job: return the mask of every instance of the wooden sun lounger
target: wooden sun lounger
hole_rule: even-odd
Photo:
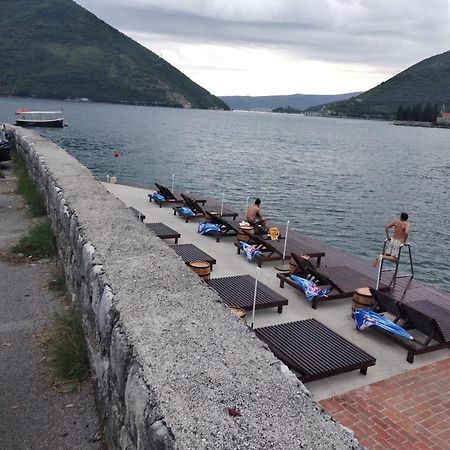
[[[189,244],[173,244],[169,245],[182,259],[187,265],[194,261],[201,261],[208,262],[210,265],[212,270],[213,265],[216,264],[216,260],[212,257],[197,247],[193,244],[187,243]]]
[[[313,318],[299,321],[260,328],[255,330],[256,335],[267,344],[274,354],[292,370],[296,372],[299,379],[303,382],[307,382],[359,369],[360,373],[366,375],[368,367],[375,365],[376,359],[372,356],[350,342]]]
[[[274,240],[269,239],[263,235],[253,234],[248,242],[248,243],[253,246],[263,254],[255,258],[258,264],[258,267],[261,267],[263,262],[283,260],[284,248],[284,239]],[[317,258],[317,264],[320,264],[322,257],[326,255],[324,249],[317,248],[298,240],[289,238],[287,242],[285,258],[289,257],[288,255],[293,252],[308,256],[311,258]],[[240,243],[236,241],[235,245],[237,249],[237,253],[240,254],[242,247]]]
[[[163,223],[145,223],[145,226],[155,233],[158,238],[163,239],[175,239],[174,243],[177,244],[178,240],[181,236],[181,234],[169,227]]]
[[[231,221],[219,215],[213,215],[210,219],[210,223],[216,224],[220,226],[220,231],[210,233],[216,237],[216,241],[219,242],[221,237],[230,236],[237,236],[240,232],[245,233],[246,232],[239,229],[239,223],[245,219],[237,217]]]
[[[302,292],[304,290],[289,276],[294,275],[314,281],[319,286],[331,286],[332,290],[327,297],[315,297],[312,301],[311,305],[313,309],[316,309],[319,302],[324,302],[347,297],[352,297],[356,289],[363,287],[374,287],[376,284],[376,277],[370,277],[346,266],[326,267],[316,267],[309,261],[305,260],[293,252],[291,256],[298,265],[297,269],[292,273],[279,273],[276,275],[280,282],[280,287],[284,289],[284,284],[286,283]],[[381,285],[380,289],[389,289],[388,285]]]
[[[225,207],[223,209],[221,205],[213,200],[208,199],[205,204],[205,206],[201,206],[197,200],[186,194],[182,193],[181,195],[184,200],[184,207],[188,207],[194,213],[194,217],[200,217],[209,218],[217,216],[226,217],[232,217],[234,221],[234,219],[238,216],[237,212]],[[173,207],[174,215],[178,214],[184,218],[187,223],[191,217],[183,213],[182,207]]]
[[[161,208],[164,203],[183,203],[184,200],[181,194],[177,192],[173,192],[167,187],[155,182],[155,186],[157,187],[157,192],[162,195],[165,199],[165,201],[161,201],[153,197],[153,193],[149,193],[148,196],[150,202],[155,201]],[[205,204],[207,200],[199,196],[194,196],[197,202],[201,204]]]
[[[164,203],[181,203],[184,201],[183,200],[180,193],[173,192],[169,189],[166,187],[155,182],[155,185],[157,189],[157,193],[161,194],[165,199],[165,201],[161,201],[153,197],[153,193],[149,193],[148,196],[150,202],[155,201],[161,208]]]
[[[398,311],[404,321],[402,326],[409,331],[417,330],[425,336],[419,340],[416,335],[413,340],[408,340],[396,335],[377,329],[400,345],[408,350],[407,359],[408,363],[413,363],[415,355],[427,353],[444,348],[450,348],[450,316],[449,311],[427,300],[421,300],[405,304],[398,302],[379,291],[371,289],[372,296],[373,295],[377,305],[380,304],[382,309],[394,314]]]
[[[133,207],[129,207],[130,210],[136,218],[138,218],[142,223],[145,220],[146,216],[140,212],[140,211]]]
[[[240,275],[235,276],[212,279],[206,282],[210,287],[217,291],[219,295],[229,307],[239,307],[247,311],[252,311],[253,306],[255,283],[256,279],[249,275]],[[288,300],[262,283],[258,281],[255,309],[260,309],[276,307],[278,312],[281,313],[284,305],[288,305]]]

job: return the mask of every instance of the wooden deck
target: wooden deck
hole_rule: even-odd
[[[397,278],[395,285],[389,289],[384,291],[389,296],[402,303],[409,303],[423,300],[427,300],[439,306],[450,315],[450,294],[430,285],[420,281],[415,278],[405,277],[401,278]],[[350,254],[317,239],[305,236],[295,231],[296,239],[300,239],[307,244],[323,249],[326,256],[322,258],[320,267],[332,267],[345,266],[367,277],[376,279],[377,275],[377,268],[374,268],[370,262],[365,260],[360,257]],[[381,282],[388,285],[392,277],[392,272],[387,272],[382,275]]]

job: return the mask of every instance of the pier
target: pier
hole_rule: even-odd
[[[148,195],[153,190],[115,184],[105,183],[105,188],[128,206],[135,208],[147,217],[144,222],[162,222],[180,235],[178,243],[191,243],[215,259],[211,279],[250,274],[289,300],[279,314],[276,308],[256,310],[254,328],[258,328],[305,319],[316,319],[334,331],[376,358],[376,365],[368,369],[366,376],[354,371],[306,383],[306,387],[316,400],[322,403],[333,416],[344,425],[354,429],[360,442],[368,447],[391,444],[392,448],[415,447],[421,444],[439,443],[444,447],[450,443],[449,436],[445,435],[450,415],[441,411],[448,398],[448,377],[450,373],[450,348],[446,348],[416,356],[412,365],[407,360],[407,351],[391,339],[374,330],[357,331],[352,316],[352,297],[322,303],[317,309],[312,309],[311,305],[299,291],[288,286],[281,290],[277,276],[280,262],[265,262],[259,270],[256,261],[249,263],[243,255],[236,254],[236,236],[222,237],[218,243],[213,236],[198,235],[197,224],[204,219],[190,220],[188,224],[180,216],[174,216],[171,205],[167,204],[159,208],[157,204],[148,202]],[[450,331],[450,294],[413,278],[397,278],[394,288],[386,293],[399,301],[407,303],[427,299],[446,313],[442,319]],[[303,241],[312,247],[324,249],[325,255],[320,262],[322,267],[345,266],[366,276],[376,278],[377,270],[370,262],[307,236],[302,236]],[[432,417],[441,417],[433,423],[434,429],[422,436],[424,426],[422,422]],[[427,388],[428,404],[423,395],[414,401],[416,391],[424,392]],[[393,273],[383,274],[382,281],[389,283]],[[247,313],[247,325],[252,321],[251,313]],[[382,431],[379,426],[388,415]],[[410,409],[405,415],[406,400]],[[355,408],[360,408],[360,413],[355,414]],[[407,437],[402,427],[410,432]],[[379,402],[379,406],[368,406]]]
[[[148,201],[148,194],[155,190],[127,186],[118,184],[103,183],[108,190],[127,205],[136,209],[146,216],[144,222],[162,222],[180,234],[179,243],[191,243],[215,259],[216,263],[211,274],[211,278],[250,274],[286,298],[289,303],[283,309],[282,314],[278,314],[274,308],[257,311],[255,318],[255,328],[298,320],[313,318],[322,322],[336,332],[376,357],[376,365],[369,369],[366,376],[361,376],[355,372],[309,383],[307,387],[317,400],[340,394],[354,388],[364,386],[400,373],[438,361],[450,356],[450,349],[444,349],[416,357],[413,366],[406,361],[406,350],[381,334],[369,329],[362,332],[356,331],[352,316],[352,297],[322,303],[315,311],[299,291],[288,286],[280,290],[276,267],[280,265],[280,261],[265,262],[259,270],[255,262],[249,263],[244,254],[238,255],[235,248],[236,236],[222,237],[219,244],[213,236],[201,235],[197,232],[198,223],[205,219],[191,219],[187,224],[179,215],[174,216],[172,206],[168,204],[160,208],[157,204]],[[398,278],[394,290],[387,292],[397,300],[412,301],[427,298],[445,309],[450,317],[450,295],[431,286],[409,278]],[[301,236],[305,243],[325,250],[325,255],[320,262],[323,267],[345,266],[370,277],[376,278],[377,270],[368,261],[345,252],[311,237]],[[387,272],[382,279],[389,282],[391,276]],[[245,212],[239,210],[241,218]]]
[[[17,150],[24,158],[33,179],[45,198],[48,214],[57,239],[59,255],[73,303],[81,309],[97,397],[97,405],[108,448],[132,448],[158,446],[165,448],[289,448],[354,448],[358,445],[351,433],[339,423],[355,431],[362,444],[365,438],[347,414],[328,408],[338,424],[315,402],[342,404],[336,399],[360,397],[360,389],[369,394],[375,383],[390,383],[394,376],[411,379],[410,374],[422,370],[430,374],[430,368],[449,370],[443,364],[448,358],[449,348],[417,356],[413,364],[406,362],[406,350],[370,330],[355,332],[350,298],[323,302],[315,310],[297,290],[287,286],[281,290],[274,267],[281,261],[265,261],[260,269],[237,253],[235,236],[221,237],[220,241],[197,233],[197,220],[186,221],[174,215],[171,207],[148,203],[148,190],[112,184],[101,185],[86,168],[56,145],[28,130],[14,128]],[[191,244],[211,257],[212,267],[211,280],[248,274],[274,292],[279,300],[269,308],[255,310],[254,329],[301,320],[310,323],[319,322],[328,329],[328,336],[339,335],[372,357],[363,368],[313,381],[307,380],[306,388],[288,368],[273,356],[267,345],[260,341],[244,322],[234,315],[218,294],[186,266],[187,253],[172,251],[170,239],[178,239],[179,244]],[[435,439],[446,439],[441,422],[448,418],[447,409],[436,414],[436,407],[449,399],[423,394],[425,386],[440,387],[438,382],[405,387],[415,389],[404,397],[411,401],[404,410],[416,410],[412,404],[420,387],[423,414],[426,399],[434,409]],[[326,246],[321,265],[350,263],[354,258]],[[166,239],[159,239],[145,223],[163,223],[176,232],[161,228],[157,229]],[[381,434],[374,425],[367,428],[381,443]],[[412,439],[407,436],[400,442],[411,449]],[[392,385],[386,395],[400,391]],[[247,310],[247,325],[254,321]],[[363,262],[355,260],[358,270]],[[309,240],[312,247],[319,243]]]

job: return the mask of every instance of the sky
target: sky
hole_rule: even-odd
[[[450,49],[450,0],[128,0],[121,2],[114,0],[74,0],[100,18],[160,56],[216,96],[241,95],[338,94],[368,90],[422,60]]]

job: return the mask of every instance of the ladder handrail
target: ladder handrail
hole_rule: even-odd
[[[403,247],[408,247],[409,260],[410,264],[411,274],[410,278],[412,279],[414,276],[414,271],[412,259],[411,248],[411,244],[408,242],[403,242],[399,247],[399,253],[397,259],[395,263],[395,269],[389,269],[389,271],[394,270],[394,274],[389,285],[393,284],[394,286],[397,278],[408,276],[407,275],[399,276],[398,273],[398,269],[400,262]],[[378,290],[382,272],[387,271],[382,269],[385,259],[381,257],[378,266],[378,271],[376,287]],[[385,238],[383,245],[382,255],[385,255],[386,245],[391,239]]]

